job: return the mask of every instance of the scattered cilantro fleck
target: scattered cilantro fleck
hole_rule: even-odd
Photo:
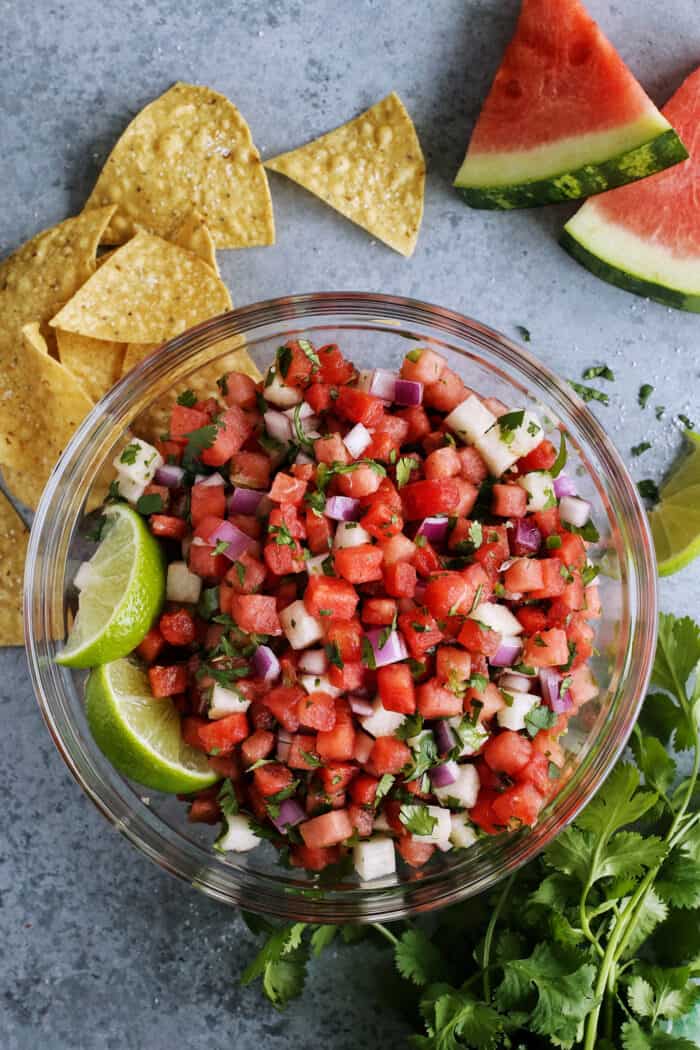
[[[124,448],[120,456],[120,462],[129,465],[134,465],[141,447],[137,442],[132,442]]]
[[[366,636],[363,636],[361,644],[361,659],[363,664],[371,670],[376,670],[376,660],[374,650],[370,641]]]
[[[679,413],[677,419],[682,423],[683,427],[692,431],[696,428],[694,422],[690,420],[688,416],[682,413]]]
[[[197,398],[193,390],[189,389],[186,389],[177,396],[177,404],[186,407],[192,408],[197,403]]]
[[[340,650],[337,642],[329,642],[331,643],[326,643],[324,648],[330,664],[342,670],[345,667],[344,662],[341,656]]]
[[[308,437],[303,428],[301,418],[301,411],[302,403],[300,402],[295,407],[293,411],[293,427],[298,444],[308,450],[313,450],[313,441]]]
[[[397,461],[396,468],[396,476],[397,486],[400,488],[407,484],[410,479],[412,471],[418,468],[418,463],[416,459],[412,457],[402,457]]]
[[[498,424],[502,442],[508,445],[513,442],[515,435],[515,431],[523,424],[525,414],[524,410],[519,410],[507,413],[498,417],[497,426]]]
[[[405,356],[407,360],[412,363],[416,363],[419,361],[422,354],[422,349],[418,348],[408,352]]]
[[[424,548],[427,543],[427,539],[425,535],[420,534],[415,537],[414,542],[416,547],[420,548]]]
[[[239,809],[239,803],[232,782],[229,778],[225,778],[222,782],[217,798],[222,812],[225,817],[229,817],[238,813]]]
[[[218,540],[210,553],[211,558],[221,554],[224,554],[230,545],[229,541],[222,540]]]
[[[661,420],[663,418],[665,411],[665,406],[656,406],[655,411],[655,415],[657,420]]]
[[[144,494],[138,499],[135,506],[137,511],[141,514],[146,516],[152,514],[161,513],[164,508],[162,497],[159,493]]]
[[[560,436],[560,445],[558,453],[550,471],[551,476],[557,478],[566,465],[568,455],[566,441],[566,435],[562,429]]]
[[[311,768],[317,768],[322,766],[323,764],[319,757],[313,753],[300,748],[300,755]]]
[[[609,398],[608,394],[569,379],[569,384],[584,402],[597,401],[605,405],[609,405]]]
[[[122,498],[119,487],[119,483],[116,479],[111,481],[108,489],[108,493],[107,497],[108,501],[113,501],[122,500]]]
[[[599,366],[591,366],[585,369],[582,374],[582,378],[588,380],[596,378],[602,378],[613,383],[616,380],[613,372],[608,365],[601,365]]]
[[[552,761],[548,761],[548,777],[551,779],[559,779],[561,775],[561,768]]]
[[[530,737],[534,738],[540,730],[546,730],[553,727],[559,718],[556,713],[548,707],[541,705],[537,705],[530,710],[525,717],[525,727]]]
[[[556,534],[552,534],[546,538],[546,547],[551,550],[560,548],[562,545],[562,537]]]
[[[636,445],[631,448],[631,453],[633,457],[637,457],[652,447],[651,443],[648,441],[644,441]]]
[[[403,722],[399,725],[394,734],[399,739],[405,741],[416,736],[422,731],[423,725],[423,717],[419,712],[405,717]]]
[[[204,588],[201,592],[199,601],[197,605],[197,614],[203,619],[207,621],[211,620],[213,616],[219,608],[219,587],[212,587],[210,588]]]
[[[472,521],[469,527],[468,532],[469,539],[473,546],[474,550],[478,549],[483,544],[483,531],[482,524],[478,521]]]
[[[232,564],[235,569],[237,578],[240,586],[244,586],[246,571],[246,567],[238,559]]]
[[[655,503],[659,501],[659,491],[657,483],[651,479],[643,479],[637,482],[637,487],[640,494],[643,498]]]
[[[276,367],[283,378],[287,376],[292,359],[292,351],[291,347],[285,345],[278,348],[276,352]]]
[[[214,444],[220,425],[219,423],[211,423],[186,434],[187,442],[183,455],[182,464],[185,469],[191,472],[196,470],[200,453]]]
[[[297,339],[297,344],[307,358],[311,363],[313,367],[312,371],[315,372],[320,369],[320,360],[310,341],[304,338]]]
[[[437,823],[437,818],[430,814],[427,806],[423,805],[401,805],[399,812],[399,819],[410,833],[416,835],[430,835],[433,831]]]
[[[483,692],[489,683],[489,680],[487,676],[477,673],[473,673],[470,677],[468,683],[469,688],[473,689],[477,692]]]
[[[378,782],[374,802],[374,807],[376,808],[381,800],[385,797],[393,785],[395,780],[395,776],[388,774],[383,774]]]
[[[516,330],[519,334],[525,343],[529,343],[531,340],[531,333],[529,329],[524,325],[516,324],[515,326]]]
[[[269,527],[269,535],[277,545],[296,547],[296,540],[291,534],[286,524],[283,523],[279,525],[273,525]]]
[[[640,385],[638,396],[638,402],[641,408],[645,408],[654,390],[653,386],[647,383]]]
[[[227,396],[229,391],[228,384],[228,374],[224,374],[216,380],[216,384],[220,391],[222,396],[225,397]]]
[[[588,542],[596,543],[600,540],[600,535],[593,521],[589,520],[584,526],[580,527],[571,524],[567,522],[562,522],[562,526],[568,531],[581,537]]]

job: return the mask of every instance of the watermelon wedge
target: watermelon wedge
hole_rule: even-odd
[[[689,76],[662,111],[679,131],[689,148],[690,158],[671,169],[640,182],[601,195],[585,203],[565,226],[561,244],[580,262],[600,277],[622,288],[659,301],[665,305],[700,313],[700,68]]]
[[[650,175],[686,159],[686,149],[667,119],[657,109],[579,0],[523,0],[519,21],[472,134],[468,150],[454,184],[466,202],[474,208],[511,209],[585,197]]]

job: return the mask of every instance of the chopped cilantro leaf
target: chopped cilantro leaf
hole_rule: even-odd
[[[120,456],[120,463],[123,463],[127,465],[134,465],[140,449],[140,445],[136,442],[132,442],[125,447]]]
[[[687,429],[692,431],[696,428],[694,422],[690,420],[688,416],[682,413],[679,413],[677,418],[683,425]]]
[[[216,542],[216,543],[210,554],[211,558],[221,554],[225,553],[229,546],[229,542],[224,540],[220,540]]]
[[[597,401],[605,405],[609,405],[609,398],[608,394],[569,379],[569,384],[584,402]]]
[[[331,642],[325,644],[325,651],[330,664],[342,670],[345,667],[344,662],[341,656],[340,650],[337,642]]]
[[[654,389],[652,385],[645,383],[640,386],[638,394],[638,402],[641,408],[645,408]]]
[[[418,468],[418,462],[412,457],[401,457],[396,464],[396,476],[397,486],[400,488],[407,484],[410,479],[412,471]]]
[[[644,441],[636,445],[631,448],[631,453],[634,458],[640,455],[644,452],[652,447],[650,441]]]
[[[519,334],[525,343],[529,343],[531,340],[531,334],[529,329],[525,325],[516,324],[515,326],[516,330]]]
[[[184,468],[192,473],[195,470],[200,453],[214,444],[220,425],[219,423],[211,423],[195,430],[187,434],[187,443],[183,456],[182,463]]]
[[[659,490],[656,482],[651,479],[641,479],[637,484],[638,491],[643,498],[655,503],[659,501]]]
[[[567,461],[568,455],[566,443],[566,437],[564,431],[561,431],[560,440],[560,445],[558,453],[554,463],[550,471],[551,477],[557,477],[565,467]]]
[[[182,406],[191,408],[196,404],[197,398],[193,390],[187,389],[178,395],[177,400],[177,404]]]
[[[559,549],[562,545],[562,540],[560,535],[552,534],[546,538],[546,545],[547,549]]]
[[[296,340],[298,346],[312,364],[314,373],[320,368],[320,360],[310,341],[304,338]]]
[[[541,705],[537,705],[530,710],[525,717],[525,727],[530,737],[534,738],[540,730],[545,730],[553,727],[557,721],[558,717],[556,713],[548,707]]]
[[[399,819],[410,833],[416,835],[430,835],[433,831],[438,819],[430,814],[426,805],[401,805],[399,813]]]
[[[616,380],[613,372],[608,365],[601,365],[599,366],[591,366],[585,369],[582,374],[582,378],[588,380],[596,378],[602,378],[613,383]]]
[[[148,515],[162,512],[164,507],[162,498],[159,493],[151,493],[140,496],[136,503],[136,510],[143,515]]]
[[[373,647],[369,639],[365,636],[363,636],[361,644],[361,659],[365,666],[372,670],[376,670],[376,660]]]

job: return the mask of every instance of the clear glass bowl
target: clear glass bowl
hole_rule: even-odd
[[[646,517],[625,467],[599,424],[567,386],[530,354],[500,334],[456,312],[416,301],[381,295],[330,293],[288,297],[252,305],[207,322],[171,341],[122,380],[86,418],[65,451],[44,492],[32,531],[26,570],[26,642],[34,687],[46,723],[59,751],[80,785],[109,821],[153,861],[220,901],[297,920],[339,922],[389,920],[456,902],[484,890],[537,854],[574,816],[599,787],[626,743],[647,686],[655,646],[656,614],[655,562]],[[566,783],[534,828],[483,840],[467,851],[438,852],[423,871],[402,870],[396,877],[361,886],[352,880],[323,882],[300,871],[281,867],[269,842],[250,853],[221,856],[210,849],[215,829],[186,823],[186,806],[172,798],[154,795],[125,780],[109,764],[91,739],[83,711],[84,672],[70,672],[52,660],[65,634],[76,596],[70,581],[87,552],[83,526],[87,508],[97,503],[114,451],[129,427],[138,433],[138,416],[167,391],[186,388],[193,373],[212,363],[244,335],[249,352],[262,370],[283,340],[304,334],[318,344],[335,342],[361,367],[396,368],[412,344],[435,346],[468,385],[513,407],[532,407],[546,420],[560,422],[566,428],[569,451],[568,473],[576,477],[581,494],[591,502],[605,555],[605,575],[600,577],[603,615],[598,624],[596,671],[601,687],[599,699],[585,706],[565,739],[571,754]]]

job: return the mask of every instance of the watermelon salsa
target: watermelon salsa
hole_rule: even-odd
[[[360,373],[335,344],[317,348],[300,338],[281,347],[263,382],[233,372],[219,379],[217,395],[201,400],[184,390],[172,410],[169,432],[155,448],[142,440],[112,488],[146,515],[151,532],[161,539],[168,563],[166,607],[135,652],[146,667],[153,698],[171,697],[181,716],[182,740],[205,754],[224,782],[187,798],[190,821],[223,824],[216,848],[244,852],[269,838],[291,864],[315,872],[350,855],[361,881],[392,875],[398,859],[419,868],[437,851],[468,847],[480,836],[532,824],[562,782],[563,750],[558,740],[570,716],[598,692],[588,665],[600,604],[587,549],[593,530],[589,507],[563,472],[565,442],[555,449],[533,412],[513,409],[469,389],[434,349],[413,349],[397,373],[381,369]]]

